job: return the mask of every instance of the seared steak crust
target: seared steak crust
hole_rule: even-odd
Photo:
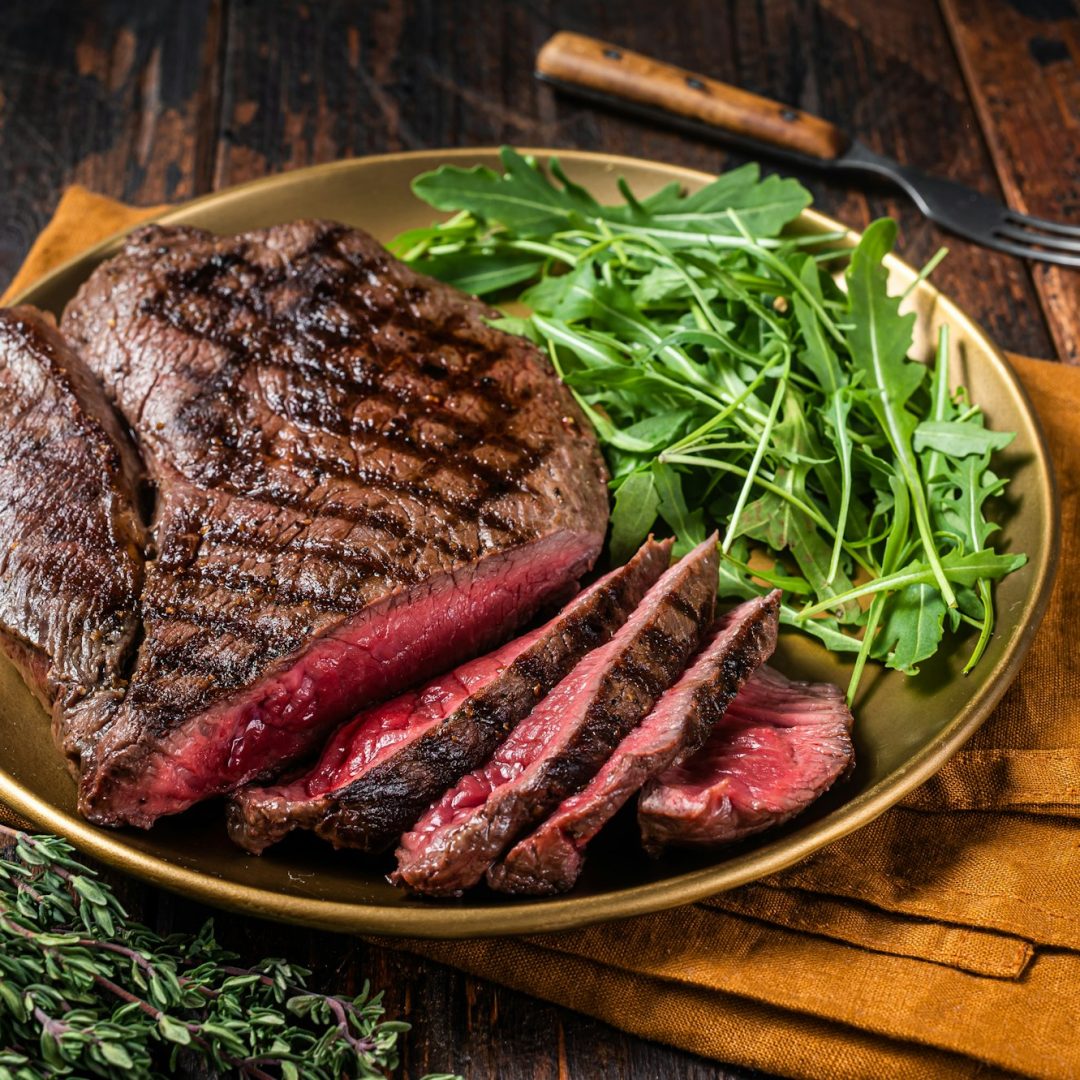
[[[505,737],[587,652],[608,641],[667,567],[672,541],[655,542],[650,539],[628,564],[611,572],[568,604],[561,613],[542,628],[386,704],[364,712],[332,736],[316,765],[302,777],[284,785],[245,788],[230,799],[228,818],[230,836],[244,849],[257,854],[295,828],[311,829],[336,847],[378,852],[398,838],[448,786],[485,761]]]
[[[457,895],[480,880],[489,866],[523,830],[539,821],[564,798],[581,788],[597,771],[623,737],[650,711],[660,694],[677,678],[712,620],[716,593],[717,554],[715,534],[664,574],[612,641],[589,654],[511,734],[483,768],[467,775],[434,804],[400,843],[393,880],[426,895]]]
[[[498,891],[532,895],[548,895],[569,890],[577,880],[583,867],[585,846],[644,783],[678,760],[698,750],[748,678],[772,653],[776,645],[780,594],[778,590],[766,596],[743,603],[721,620],[702,650],[676,683],[666,690],[651,713],[624,739],[585,788],[566,799],[538,829],[517,844],[487,872],[488,884]]]
[[[61,338],[50,317],[30,308],[0,309],[0,486],[0,645],[20,668],[31,687],[53,713],[56,738],[71,762],[76,765],[95,739],[99,726],[114,713],[124,693],[123,667],[138,634],[138,600],[143,578],[143,531],[135,511],[137,461],[97,383]]]
[[[310,220],[227,238],[188,228],[151,226],[133,233],[122,253],[96,270],[64,314],[63,329],[128,421],[158,492],[153,529],[156,553],[140,600],[145,631],[121,717],[111,724],[83,777],[82,809],[96,821],[142,823],[264,774],[311,749],[325,732],[361,707],[491,644],[569,587],[597,558],[606,525],[605,474],[594,437],[548,364],[531,343],[487,327],[485,306],[405,268],[364,232]]]

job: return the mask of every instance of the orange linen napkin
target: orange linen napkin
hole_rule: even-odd
[[[469,942],[387,942],[600,1018],[629,1031],[721,1060],[791,1077],[867,1079],[890,1076],[925,1078],[1029,1076],[1080,1079],[1080,643],[1067,618],[1080,607],[1080,537],[1077,532],[1080,473],[1080,371],[1017,357],[1012,359],[1036,405],[1050,442],[1062,491],[1063,557],[1051,605],[1024,670],[993,716],[937,777],[874,823],[767,881],[677,910],[561,934]],[[75,188],[68,191],[14,283],[21,288],[64,258],[148,215]]]

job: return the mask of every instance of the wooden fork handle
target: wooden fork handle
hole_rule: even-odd
[[[537,55],[536,68],[539,75],[561,83],[666,111],[775,146],[826,161],[836,160],[847,148],[850,140],[836,126],[822,119],[724,83],[587,36],[561,31],[548,40]]]

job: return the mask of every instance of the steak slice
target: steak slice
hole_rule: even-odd
[[[588,654],[558,686],[515,729],[483,767],[466,775],[434,804],[401,841],[392,880],[427,895],[457,895],[480,880],[491,863],[526,828],[540,820],[562,800],[588,782],[620,741],[650,710],[664,689],[679,675],[713,617],[717,580],[716,535],[712,536],[663,575],[611,641]]]
[[[566,799],[537,830],[516,844],[502,861],[487,870],[487,883],[498,891],[518,894],[547,895],[570,890],[581,873],[586,845],[644,783],[670,766],[677,759],[697,752],[748,677],[771,655],[776,645],[780,593],[776,591],[767,596],[743,603],[721,619],[703,648],[678,681],[666,690],[650,714],[620,742],[612,755],[583,789]]]
[[[587,652],[606,642],[627,618],[668,565],[671,542],[648,541],[628,563],[606,575],[568,604],[561,613],[544,626],[415,690],[360,714],[333,735],[314,769],[288,784],[240,790],[229,803],[229,834],[242,848],[257,854],[295,828],[311,829],[337,847],[381,851],[419,818],[427,806],[465,773],[485,762],[502,740]]]
[[[607,516],[605,472],[592,430],[542,354],[530,342],[489,327],[482,303],[411,271],[363,232],[328,222],[303,221],[228,238],[189,228],[150,226],[132,234],[121,253],[95,271],[66,310],[62,327],[130,425],[158,495],[152,528],[158,557],[149,565],[140,604],[145,631],[124,703],[84,767],[80,808],[96,822],[141,824],[272,773],[317,747],[328,731],[358,711],[498,643],[545,605],[563,599],[601,551]]]
[[[850,733],[853,718],[840,689],[831,684],[792,681],[765,665],[748,680],[698,753],[666,771],[642,790],[638,812],[644,847],[655,855],[666,845],[711,846],[729,843],[786,821],[806,808],[852,766],[854,754]]]
[[[138,463],[97,383],[60,336],[50,317],[28,307],[0,310],[0,494],[0,645],[53,716],[54,734],[71,763],[77,764],[96,738],[98,729],[115,712],[124,694],[124,665],[138,634],[137,602],[143,579],[143,532],[135,510]]]

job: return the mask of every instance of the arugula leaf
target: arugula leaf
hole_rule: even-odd
[[[682,476],[672,468],[656,460],[651,468],[658,499],[658,512],[675,533],[676,543],[673,549],[673,556],[679,558],[704,541],[706,534],[703,509],[699,508],[693,511],[689,510],[683,493]]]
[[[709,283],[697,268],[692,268],[687,272],[666,264],[658,264],[650,268],[637,282],[633,294],[634,303],[641,309],[652,307],[672,307],[694,296],[687,277],[700,278],[699,285],[702,296],[707,300],[714,300],[720,291],[717,285]]]
[[[851,298],[851,311],[854,321],[848,339],[855,366],[864,376],[870,406],[886,434],[896,458],[897,466],[907,485],[917,528],[928,560],[947,606],[955,606],[955,595],[942,569],[931,530],[926,494],[912,449],[911,438],[918,419],[904,407],[925,376],[926,368],[908,359],[915,315],[899,315],[900,300],[889,296],[887,289],[888,273],[883,261],[895,244],[897,224],[888,218],[870,224],[853,254],[847,276]]]
[[[887,614],[875,639],[871,655],[877,658],[884,658],[888,667],[913,675],[918,673],[918,665],[935,654],[940,644],[944,631],[944,619],[947,608],[939,591],[931,584],[913,584],[905,587],[890,600],[886,608]]]
[[[840,473],[840,498],[837,516],[837,530],[825,580],[829,585],[837,578],[852,498],[852,462],[853,446],[848,426],[848,420],[852,402],[848,392],[849,382],[842,370],[837,356],[805,296],[795,295],[793,302],[796,317],[804,339],[804,347],[800,354],[801,361],[813,372],[826,396],[825,411],[829,435],[835,450]],[[806,258],[799,275],[808,292],[823,305],[824,297],[818,267],[811,259]]]
[[[680,432],[688,419],[693,415],[692,409],[680,408],[655,413],[640,420],[624,429],[623,435],[632,437],[639,442],[645,444],[648,452],[654,452],[669,444]]]
[[[811,619],[803,619],[798,611],[785,604],[781,606],[779,622],[783,625],[802,632],[816,638],[831,651],[839,653],[859,653],[861,649],[861,640],[840,630],[836,618],[819,616]]]
[[[958,462],[947,462],[944,467],[944,482],[940,489],[938,507],[941,529],[959,538],[965,550],[976,553],[985,552],[989,538],[999,526],[985,517],[985,502],[1001,493],[1006,484],[989,469],[991,451],[987,450],[979,457],[968,455]],[[994,604],[987,576],[971,583],[981,606],[979,637],[963,670],[966,675],[981,658],[990,640],[994,619]],[[1020,565],[1025,561],[1023,556],[1017,556]]]
[[[600,206],[590,197],[582,198],[580,188],[559,191],[541,172],[511,148],[502,148],[501,157],[506,172],[501,174],[482,166],[465,169],[454,166],[444,166],[415,178],[412,185],[413,193],[434,207],[444,210],[465,210],[484,220],[497,222],[526,237],[542,236],[554,230],[571,227],[600,216]]]
[[[762,237],[774,237],[812,202],[809,192],[794,180],[771,176],[761,182],[759,165],[750,163],[722,175],[692,195],[649,207],[651,220],[667,228],[686,227],[696,232],[711,229],[724,233],[738,234],[730,212],[736,211],[744,226],[751,232]]]
[[[799,237],[785,230],[810,199],[796,182],[761,176],[754,165],[732,170],[689,196],[675,184],[639,198],[620,180],[621,204],[603,205],[552,160],[547,167],[504,148],[501,170],[444,168],[416,179],[414,189],[451,219],[401,236],[393,247],[415,266],[478,291],[507,295],[530,310],[529,318],[499,318],[495,323],[543,346],[595,429],[610,468],[614,498],[609,556],[622,561],[659,520],[675,534],[681,555],[717,526],[725,532],[717,590],[729,598],[759,595],[772,585],[783,589],[781,621],[854,658],[850,700],[871,657],[911,674],[943,644],[945,634],[976,624],[979,637],[968,665],[978,660],[993,630],[992,582],[1021,565],[1024,557],[994,552],[988,505],[1005,487],[989,463],[1010,436],[987,430],[982,414],[961,388],[950,388],[947,326],[929,366],[911,360],[912,318],[888,292],[885,260],[897,236],[893,222],[875,222],[850,254],[829,246],[839,237]],[[841,253],[848,258],[845,292],[829,273]]]
[[[967,456],[960,462],[946,466],[946,482],[939,496],[940,520],[942,527],[960,538],[966,551],[975,552],[985,549],[988,538],[999,526],[985,518],[984,504],[988,499],[1001,493],[1006,484],[989,469],[990,452],[986,451],[981,457]]]
[[[533,279],[543,266],[543,261],[530,252],[511,249],[480,249],[427,256],[422,262],[423,272],[455,286],[465,292],[479,296],[501,291]]]
[[[660,500],[653,473],[649,471],[632,472],[621,484],[616,492],[611,519],[611,536],[609,544],[609,554],[615,565],[626,562],[646,538],[656,519]]]
[[[913,445],[916,451],[932,449],[953,457],[965,457],[969,455],[980,455],[1007,447],[1015,437],[1015,433],[990,431],[969,421],[948,420],[942,421],[928,421],[921,422],[914,430]]]

